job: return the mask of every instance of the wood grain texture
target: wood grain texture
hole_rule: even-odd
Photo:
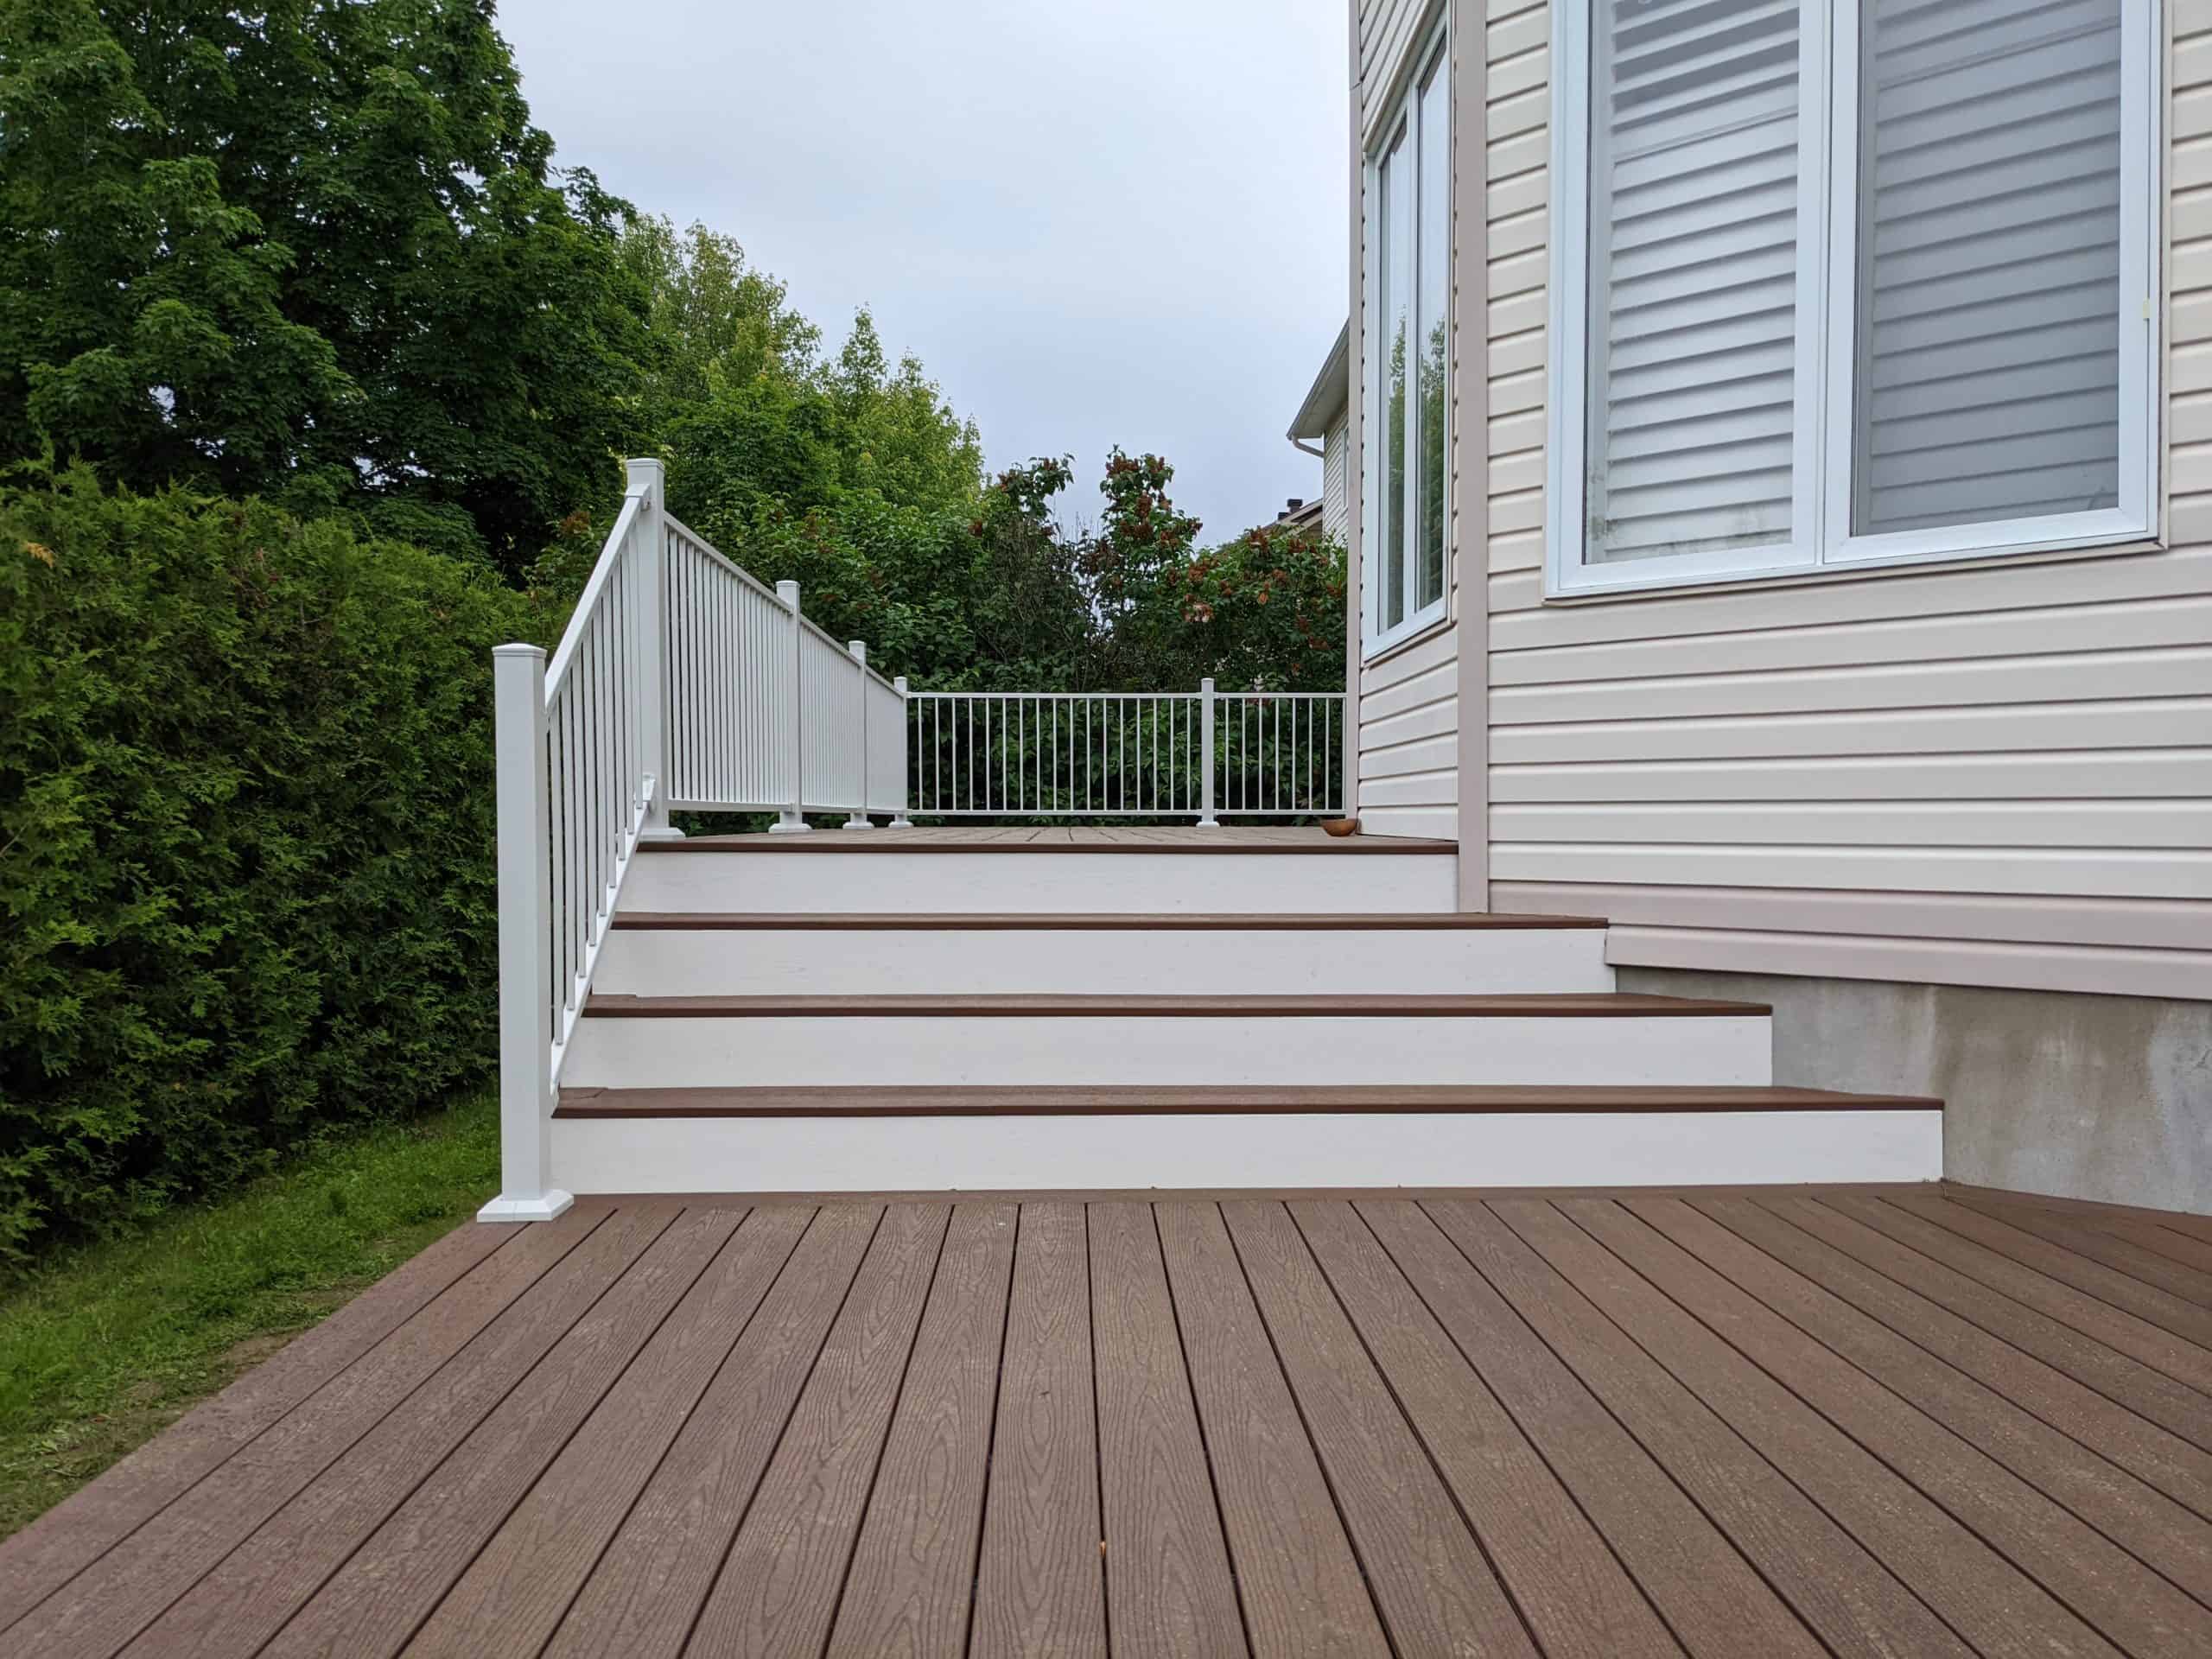
[[[928,855],[987,852],[995,855],[1194,854],[1238,856],[1276,855],[1456,856],[1458,847],[1454,841],[1394,836],[1330,837],[1317,827],[1306,829],[1231,825],[1209,830],[1175,826],[1143,834],[1082,826],[998,832],[920,827],[891,834],[818,831],[802,836],[731,836],[642,842],[640,852],[671,855]]]
[[[1859,1437],[1897,1466],[1916,1465],[1915,1480],[2049,1585],[2069,1592],[2069,1604],[2131,1652],[2174,1651],[2212,1643],[2212,1529],[2203,1520],[2034,1416],[1678,1200],[1629,1201],[1624,1208],[1766,1311],[1745,1310],[1766,1339],[1821,1364],[1840,1356],[1866,1375],[1861,1382],[1845,1367],[1833,1393],[1879,1411],[1883,1427]],[[2028,1536],[2047,1539],[2094,1579],[2077,1586],[2040,1568]],[[1934,1472],[1953,1438],[1963,1450],[1947,1465],[1961,1471],[1969,1497]],[[2022,1518],[2018,1543],[1992,1513],[1999,1502]],[[2024,1484],[2010,1490],[1979,1460],[1999,1464]],[[1790,1342],[1767,1313],[1795,1327],[1815,1346]],[[1851,1414],[1840,1396],[1827,1414],[1849,1426]],[[1881,1390],[1918,1408],[1910,1413],[1891,1409]]]
[[[1902,1471],[1828,1417],[1822,1407],[1847,1407],[1859,1390],[1836,1361],[1796,1332],[1774,1329],[1656,1234],[1615,1205],[1577,1200],[1560,1207],[1516,1201],[1492,1208],[1554,1265],[1561,1267],[1641,1344],[1707,1396],[1730,1402],[1729,1420],[1886,1564],[1962,1637],[1985,1655],[2113,1654],[2117,1649],[1923,1489],[1926,1471]],[[1999,1484],[1999,1516],[2011,1529],[2031,1530],[2044,1517],[2030,1493],[1992,1466],[1983,1471]],[[1928,1424],[1915,1441],[1948,1465],[1970,1452]],[[1771,1375],[1761,1360],[1780,1363],[1784,1375]],[[1847,1424],[1862,1427],[1855,1412],[1846,1411]]]
[[[1089,1207],[1096,1399],[1109,1622],[1114,1654],[1133,1659],[1204,1654],[1230,1658],[1247,1652],[1236,1596],[1151,1206],[1128,1202]]]
[[[2050,1243],[2153,1287],[2198,1308],[2212,1310],[2212,1273],[2196,1268],[2158,1249],[2148,1249],[2106,1224],[2092,1224],[2086,1219],[1968,1194],[1952,1195],[1947,1202],[1987,1215]],[[2178,1241],[2182,1237],[2164,1228],[2157,1230]]]
[[[1594,1527],[1439,1324],[1351,1205],[1310,1199],[1290,1206],[1300,1230],[1465,1517],[1482,1542],[1548,1659],[1610,1659],[1619,1654],[1681,1655],[1681,1649]]]
[[[1535,1647],[1446,1488],[1419,1446],[1284,1208],[1277,1203],[1241,1202],[1222,1206],[1236,1249],[1392,1641],[1401,1652],[1535,1655]]]
[[[950,1218],[949,1206],[901,1206],[887,1214],[724,1563],[691,1637],[690,1649],[707,1654],[774,1656],[820,1652],[830,1634],[853,1548]]]
[[[1836,1296],[1998,1393],[2203,1517],[2212,1520],[2212,1454],[2124,1406],[2020,1346],[2002,1339],[1914,1287],[1872,1270],[1808,1230],[1793,1210],[1770,1209],[1747,1200],[1698,1200],[1699,1210]]]
[[[1975,1281],[2186,1386],[2197,1395],[2212,1402],[2212,1353],[2160,1325],[2076,1286],[2063,1255],[2033,1240],[2039,1266],[1940,1224],[1922,1212],[1917,1200],[1892,1194],[1876,1200],[1840,1195],[1827,1200],[1832,1206]]]
[[[2019,1299],[1999,1294],[1942,1258],[1948,1236],[1931,1228],[1923,1240],[1926,1252],[1880,1229],[1885,1217],[1906,1233],[1917,1224],[1878,1204],[1861,1215],[1846,1210],[1852,1195],[1827,1194],[1819,1198],[1760,1195],[1753,1201],[1860,1263],[1913,1290],[1967,1321],[2079,1382],[2202,1452],[2212,1452],[2212,1398]]]
[[[542,1352],[664,1224],[673,1211],[636,1211],[563,1217],[493,1254],[426,1310],[332,1380],[135,1533],[127,1551],[112,1549],[9,1631],[0,1651],[28,1655],[105,1656],[114,1654],[403,1403],[409,1405],[385,1437],[408,1434],[417,1402],[410,1396],[457,1355],[473,1350],[465,1373],[517,1351]]]
[[[643,995],[601,993],[591,996],[583,1014],[597,1018],[874,1018],[884,1016],[955,1018],[1209,1017],[1268,1018],[1353,1017],[1504,1018],[1743,1018],[1770,1014],[1767,1004],[1632,993],[1503,994],[1458,995]]]
[[[205,1655],[265,1643],[301,1651],[301,1637],[287,1621],[300,1614],[309,1630],[334,1619],[342,1629],[359,1605],[359,1577],[344,1585],[394,1516],[430,1480],[448,1480],[474,1439],[532,1382],[541,1390],[607,1340],[642,1332],[609,1331],[612,1292],[637,1275],[643,1294],[676,1295],[713,1246],[691,1230],[672,1237],[681,1224],[671,1209],[657,1217],[640,1209],[624,1240],[626,1214],[617,1214],[546,1287],[563,1282],[569,1294],[546,1306],[544,1319],[516,1323],[500,1339],[473,1343],[394,1414],[385,1418],[130,1643],[134,1655]],[[433,1561],[434,1587],[399,1574],[404,1596],[428,1608],[445,1583]],[[359,1642],[327,1643],[366,1652],[379,1645],[370,1630],[359,1630]],[[387,1653],[407,1637],[407,1625],[382,1634]],[[591,1378],[586,1378],[575,1407],[598,1397]]]
[[[2023,1226],[1954,1200],[1930,1197],[1900,1200],[1901,1208],[2182,1338],[2212,1362],[2212,1309],[2152,1284],[2129,1272],[2108,1265],[2068,1243],[2055,1243]]]
[[[2191,1383],[2212,1353],[2177,1332],[2201,1234],[2154,1213],[1910,1186],[1596,1191],[1013,1195],[588,1200],[556,1222],[450,1237],[232,1400],[233,1414],[188,1421],[70,1522],[154,1506],[0,1631],[0,1656],[541,1655],[1194,1655],[1385,1659],[1448,1652],[1671,1659],[2182,1659],[2212,1651],[2212,1395]]]
[[[1878,1565],[1480,1205],[1423,1207],[1376,1203],[1361,1208],[1412,1283],[1546,1456],[1692,1655],[1729,1652],[1735,1643],[1772,1655],[1811,1656],[1827,1649],[1838,1654],[1965,1653]]]
[[[1319,1462],[1243,1275],[1219,1209],[1212,1204],[1182,1203],[1155,1205],[1155,1217],[1227,1540],[1243,1596],[1246,1626],[1254,1659],[1319,1659],[1322,1656],[1381,1656],[1391,1651]]]
[[[666,1656],[682,1649],[884,1213],[879,1206],[825,1205],[626,1519],[544,1651],[552,1656]]]
[[[1107,1647],[1085,1216],[1081,1205],[1045,1202],[1021,1205],[1006,1330],[986,1516],[978,1565],[969,1653],[977,1659],[1035,1654],[1103,1658]]]
[[[785,1266],[814,1214],[809,1208],[791,1207],[750,1214],[659,1331],[447,1595],[405,1650],[416,1655],[535,1654],[550,1636],[632,1504]]]
[[[1603,929],[1608,925],[1602,917],[1548,915],[1533,912],[727,912],[622,911],[611,925],[627,930],[738,931],[1542,931]]]
[[[512,1230],[468,1223],[456,1228],[112,1467],[0,1545],[0,1631],[189,1488],[422,1310],[494,1250],[518,1236]]]
[[[697,1210],[678,1217],[498,1404],[359,1546],[264,1649],[273,1659],[315,1654],[392,1655],[401,1649],[692,1286],[736,1229],[743,1211]],[[281,1599],[270,1593],[268,1567],[237,1569],[228,1561],[219,1579],[239,1590],[242,1600],[226,1622],[272,1620],[282,1615]],[[307,1552],[280,1546],[288,1579]]]
[[[828,1651],[831,1659],[872,1659],[886,1654],[956,1659],[965,1651],[1018,1214],[1014,1205],[967,1205],[955,1210],[837,1612]]]

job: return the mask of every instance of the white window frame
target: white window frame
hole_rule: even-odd
[[[1590,390],[1592,11],[1605,0],[1554,0],[1552,41],[1554,118],[1551,129],[1549,338],[1557,344],[1548,373],[1545,595],[1561,598],[2145,542],[2155,535],[2160,467],[2158,283],[2163,83],[2158,0],[2121,0],[2120,294],[2140,296],[2140,326],[2122,326],[2120,358],[2120,504],[2113,508],[1870,535],[1851,533],[1856,269],[1859,0],[1802,0],[1798,324],[1791,543],[1595,563],[1586,559],[1587,410]]]
[[[1423,32],[1404,58],[1406,67],[1389,99],[1388,116],[1377,124],[1362,155],[1363,242],[1362,258],[1363,332],[1362,438],[1360,446],[1362,556],[1362,658],[1364,662],[1444,623],[1449,611],[1454,573],[1452,462],[1453,414],[1451,391],[1456,330],[1449,229],[1454,91],[1450,83],[1449,7]],[[1416,156],[1410,120],[1430,73],[1446,78],[1446,389],[1442,450],[1446,472],[1442,584],[1437,598],[1417,608],[1419,558],[1410,541],[1404,563],[1405,614],[1395,626],[1382,628],[1383,457],[1380,437],[1383,373],[1382,310],[1376,281],[1381,257],[1381,166],[1401,131],[1408,133],[1408,156]],[[1408,423],[1408,506],[1419,497],[1417,401],[1409,392],[1409,406],[1416,412]],[[1412,271],[1417,314],[1421,262],[1418,162],[1409,195],[1413,219]],[[1419,517],[1408,512],[1408,532],[1418,531]]]

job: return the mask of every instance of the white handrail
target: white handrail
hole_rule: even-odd
[[[906,823],[905,689],[868,668],[864,645],[838,643],[803,615],[796,582],[770,589],[665,511],[662,463],[632,460],[624,501],[550,662],[538,647],[511,644],[494,652],[499,892],[502,1193],[480,1213],[490,1220],[549,1219],[570,1201],[553,1183],[549,1122],[563,1066],[639,842],[674,834],[671,810],[778,811],[780,830],[805,831],[805,813],[843,812],[853,828],[883,812]]]
[[[513,644],[493,652],[498,832],[502,1193],[479,1213],[486,1220],[550,1219],[570,1202],[552,1180],[550,1120],[561,1071],[640,842],[674,834],[670,810],[774,811],[779,832],[805,833],[807,814],[842,813],[854,830],[886,813],[900,827],[912,809],[944,817],[1189,817],[1335,815],[1342,810],[1341,693],[1217,692],[1210,679],[1195,693],[914,693],[869,667],[863,641],[839,642],[804,615],[796,582],[768,588],[666,512],[662,463],[631,461],[624,501],[555,653]]]

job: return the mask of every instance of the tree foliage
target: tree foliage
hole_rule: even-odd
[[[108,0],[0,0],[0,440],[22,454],[43,440],[141,489],[175,481],[231,493],[262,493],[306,512],[342,510],[448,550],[525,564],[563,516],[600,499],[636,423],[646,315],[644,285],[617,250],[627,209],[586,174],[555,175],[549,137],[531,124],[510,52],[492,25],[490,0],[276,0],[249,10],[212,0],[128,6]]]

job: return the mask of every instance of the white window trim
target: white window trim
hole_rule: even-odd
[[[1584,559],[1590,301],[1592,10],[1599,0],[1556,0],[1552,8],[1553,120],[1550,131],[1550,248],[1548,330],[1555,348],[1548,370],[1545,596],[1562,598],[2090,548],[2145,540],[2154,536],[2160,472],[2158,291],[2163,86],[2158,0],[2124,0],[2121,14],[2121,169],[2120,293],[2142,296],[2140,330],[2124,329],[2120,349],[2120,504],[2116,508],[1873,535],[1850,534],[1855,271],[1859,0],[1805,0],[1801,54],[1799,319],[1826,319],[1826,327],[1798,327],[1791,543],[1591,564]]]
[[[1363,156],[1362,350],[1362,428],[1360,450],[1362,556],[1362,662],[1370,662],[1447,621],[1455,566],[1452,482],[1453,416],[1450,391],[1456,318],[1449,228],[1446,233],[1446,356],[1443,452],[1446,474],[1443,583],[1437,599],[1416,609],[1411,605],[1419,561],[1409,545],[1405,563],[1408,611],[1396,626],[1380,631],[1382,558],[1379,416],[1382,407],[1382,311],[1373,283],[1379,262],[1380,168],[1392,142],[1407,123],[1429,68],[1446,77],[1445,155],[1453,158],[1455,89],[1450,86],[1449,6],[1418,36],[1389,99],[1385,118],[1376,125]],[[1416,175],[1413,212],[1415,238],[1413,270],[1416,286],[1420,270],[1418,185]],[[1409,489],[1418,491],[1417,468],[1408,467]],[[1451,181],[1447,172],[1447,223]]]

